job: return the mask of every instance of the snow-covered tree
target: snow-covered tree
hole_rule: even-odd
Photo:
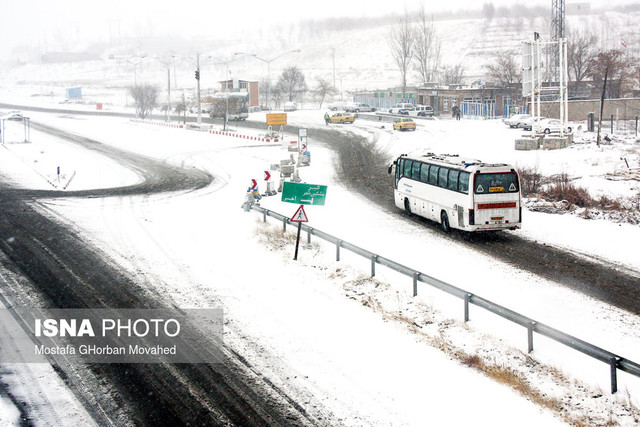
[[[159,92],[158,87],[146,84],[136,84],[136,85],[127,87],[128,94],[133,98],[136,108],[136,116],[142,119],[146,118],[156,106]]]
[[[433,19],[427,19],[424,7],[422,7],[419,16],[419,20],[414,30],[414,65],[419,77],[421,83],[424,85],[429,82],[435,81],[440,63],[440,42],[436,34],[433,24]]]
[[[410,21],[409,13],[406,9],[402,18],[392,27],[389,36],[389,41],[392,57],[400,72],[401,76],[402,93],[406,92],[408,75],[414,53],[414,44],[415,40],[414,33],[414,29]]]
[[[308,90],[304,75],[298,67],[293,66],[285,68],[277,83],[276,87],[280,90],[282,94],[288,98],[288,101],[293,101],[294,98],[303,96]]]

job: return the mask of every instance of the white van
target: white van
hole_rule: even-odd
[[[296,103],[294,102],[286,102],[284,105],[284,110],[285,112],[290,111],[296,111],[297,107]]]
[[[399,114],[400,110],[404,110],[411,111],[415,110],[415,105],[411,103],[397,103],[399,104],[395,104],[392,108],[390,108],[388,112],[392,114]]]

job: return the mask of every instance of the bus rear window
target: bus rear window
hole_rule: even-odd
[[[478,174],[474,175],[474,190],[475,194],[506,193],[517,193],[519,190],[518,179],[516,173],[509,172],[507,173],[500,173]]]

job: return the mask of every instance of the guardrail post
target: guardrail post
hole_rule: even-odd
[[[340,247],[342,242],[341,240],[337,240],[336,245],[336,261],[340,261]]]
[[[464,321],[465,323],[469,321],[469,303],[471,296],[471,294],[467,293],[465,293],[464,298]]]
[[[419,273],[418,272],[414,272],[413,277],[413,295],[414,297],[417,296],[418,292],[417,288],[418,278]]]
[[[374,277],[375,275],[375,265],[377,261],[377,255],[373,255],[371,258],[371,277]]]
[[[310,226],[307,230],[307,243],[310,244],[311,242],[311,230]]]
[[[614,394],[617,392],[617,370],[618,360],[616,357],[612,357],[610,360],[611,374],[611,393]]]
[[[527,325],[528,339],[528,353],[531,353],[533,350],[533,328],[536,322],[532,321]]]
[[[283,218],[283,233],[286,232],[287,219],[285,218]]]
[[[263,210],[263,222],[266,223],[267,221],[267,215],[266,210]]]

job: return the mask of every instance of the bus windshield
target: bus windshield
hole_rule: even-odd
[[[516,173],[510,172],[505,173],[476,174],[474,178],[474,190],[475,194],[504,193],[517,193],[519,190],[518,179]]]

